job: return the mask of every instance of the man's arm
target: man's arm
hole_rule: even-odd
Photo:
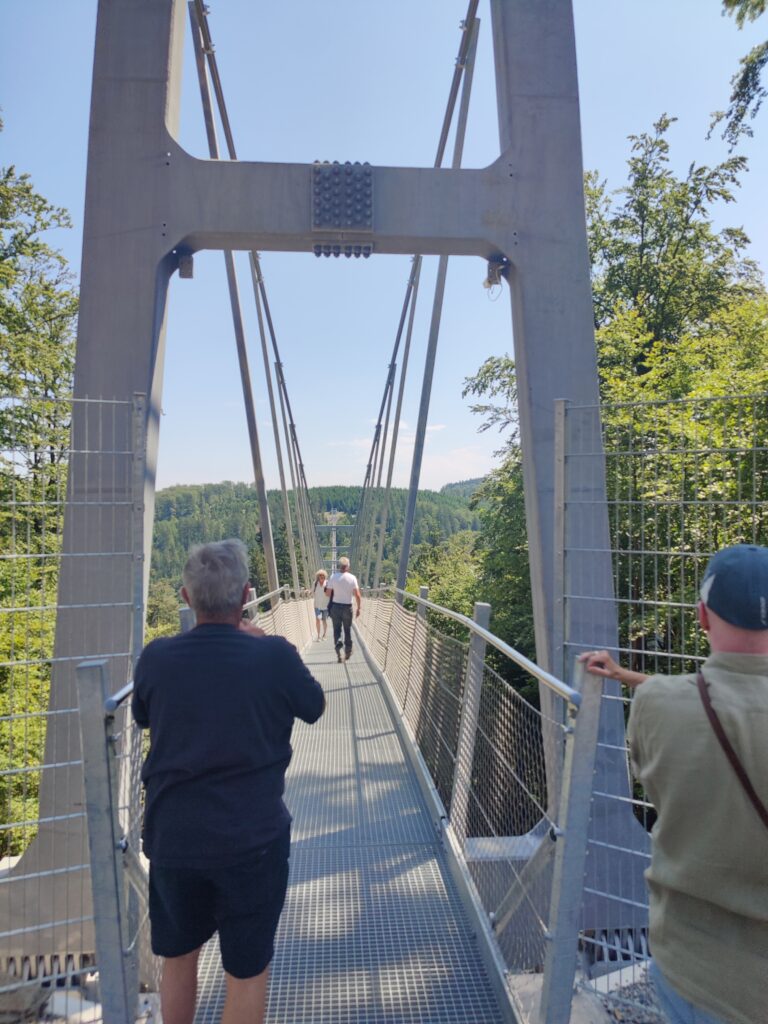
[[[597,676],[614,679],[631,689],[633,689],[643,683],[649,676],[629,669],[622,668],[610,655],[606,650],[589,652],[579,655],[578,660],[584,664],[587,671]]]
[[[280,655],[282,663],[282,678],[288,693],[291,710],[294,715],[310,725],[319,719],[325,710],[325,695],[320,684],[312,675],[295,648],[289,641],[285,640]]]
[[[356,587],[354,591],[353,590],[353,595],[355,598],[357,606],[356,613],[356,617],[359,617],[361,612],[361,592],[359,587]]]
[[[145,729],[149,727],[149,718],[148,709],[142,695],[143,691],[142,681],[145,675],[145,669],[146,661],[145,654],[143,651],[137,663],[134,675],[134,683],[131,701],[131,709],[133,717],[136,723],[140,728]]]

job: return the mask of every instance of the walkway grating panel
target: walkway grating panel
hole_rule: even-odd
[[[357,651],[350,662],[339,665],[329,642],[309,644],[303,656],[326,692],[327,712],[316,726],[297,725],[293,735],[294,755],[287,781],[286,801],[294,817],[289,891],[277,938],[269,991],[267,1024],[495,1024],[502,1019],[473,935],[447,868],[435,828],[407,759],[382,692]],[[196,1024],[218,1024],[224,997],[224,981],[216,941],[208,944],[201,959],[200,993]]]

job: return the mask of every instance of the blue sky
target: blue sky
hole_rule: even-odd
[[[304,0],[268,5],[249,0],[211,0],[209,19],[238,150],[241,159],[300,161],[347,159],[389,165],[432,165],[467,0],[334,0],[333,5]],[[584,162],[617,188],[624,183],[629,134],[646,131],[663,111],[679,118],[671,133],[673,167],[682,174],[692,161],[713,164],[727,155],[722,142],[705,140],[711,111],[726,106],[730,80],[740,57],[768,33],[768,17],[739,32],[732,19],[722,17],[720,0],[575,0]],[[410,266],[407,257],[380,256],[367,260],[319,260],[308,254],[263,254],[262,263],[309,484],[361,484]],[[6,128],[0,136],[0,162],[30,173],[39,192],[72,212],[74,231],[53,233],[50,241],[64,251],[76,271],[80,260],[95,0],[0,0],[0,103]],[[197,254],[194,280],[171,283],[158,485],[250,479],[250,459],[222,257],[218,252]],[[451,260],[430,412],[421,486],[434,488],[489,471],[499,435],[477,433],[478,423],[461,396],[462,383],[488,355],[512,352],[509,295],[492,296],[481,287],[486,267],[477,259]],[[768,113],[755,121],[756,137],[742,148],[751,165],[736,203],[718,213],[719,225],[743,226],[752,241],[751,256],[768,267],[768,234],[764,197],[768,166]],[[464,165],[481,167],[497,157],[498,149],[489,10],[480,0],[481,30]],[[395,484],[407,485],[436,262],[427,258],[424,269]],[[247,301],[250,286],[242,261],[241,291],[245,298],[254,389],[268,486],[278,486],[255,317]],[[207,154],[192,57],[186,52],[181,143],[198,156]]]

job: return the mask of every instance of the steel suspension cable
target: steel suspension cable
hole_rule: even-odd
[[[462,34],[433,167],[438,168],[442,165],[462,78],[465,74],[460,116],[457,130],[453,166],[459,166],[466,125],[466,118],[479,22],[476,15],[479,0],[470,0],[462,26]],[[398,575],[398,586],[405,588],[405,575],[410,552],[427,415],[439,324],[439,315],[435,316],[435,309],[441,306],[448,258],[441,257],[438,272],[435,301],[428,345],[420,410]],[[374,575],[374,585],[378,585],[391,492],[391,484],[407,362],[406,360],[401,373],[400,393],[393,431],[386,493],[381,504],[381,520],[379,544]],[[410,344],[422,257],[416,256],[407,288],[398,333],[398,343],[411,292],[415,290],[411,311],[408,336],[408,348]],[[369,480],[368,473],[361,497],[362,512]],[[372,454],[379,441],[380,417],[375,434]],[[381,450],[381,466],[387,439],[385,433]],[[372,546],[375,527],[375,519],[370,541]],[[390,386],[391,373],[388,373],[387,386]],[[367,580],[367,558],[364,571]]]
[[[448,256],[440,256],[439,260],[422,387],[421,399],[414,446],[414,452],[397,580],[397,586],[404,590],[407,578],[407,569],[411,545],[430,399],[448,261]],[[460,49],[460,63],[465,72],[451,168],[458,169],[461,164],[476,50],[479,21],[474,15],[478,0],[471,0]]]
[[[278,391],[282,424],[291,481],[291,495],[293,499],[295,518],[299,539],[299,544],[302,566],[302,576],[306,582],[309,569],[307,553],[307,544],[304,531],[304,523],[299,507],[296,462],[288,422],[284,391],[282,384],[282,368],[280,362],[275,362],[275,372],[278,383]]]
[[[219,113],[230,159],[237,160],[236,151],[208,21],[206,8],[202,0],[190,0],[190,11],[194,7],[202,41],[202,47],[207,58]],[[289,402],[277,346],[276,337],[260,265],[259,254],[252,250],[251,255],[252,280],[261,297],[268,326],[273,349],[279,368],[281,401],[287,405],[291,436],[285,428],[287,448],[295,444],[298,460],[295,464],[301,466],[301,476],[305,492],[307,510],[309,509],[308,490],[298,447],[298,441]],[[280,474],[284,513],[288,510],[288,506],[279,440],[276,412],[274,405],[270,376],[267,372],[270,401]],[[302,552],[305,565],[305,584],[309,584],[309,566],[307,545],[310,535],[314,538],[314,547],[315,560],[320,556],[315,529],[311,528],[305,539]],[[289,552],[293,552],[292,559],[292,570],[295,563],[295,552],[293,545],[292,523],[286,515],[286,530],[289,540]],[[292,480],[294,491],[294,498],[298,519],[300,503],[296,480]],[[257,301],[257,311],[261,327],[261,311]],[[301,541],[301,524],[297,523]],[[311,518],[305,526],[312,526]],[[298,581],[294,579],[295,590]]]
[[[391,498],[391,488],[405,385],[417,302],[421,264],[421,257],[414,257],[406,294],[405,309],[408,304],[408,296],[412,294],[409,313],[397,401],[390,448],[386,485],[379,531],[379,540],[374,575],[374,587],[379,586],[384,542]]]
[[[263,469],[247,353],[244,325],[233,254],[231,250],[225,250],[224,255],[244,402],[253,468],[259,507],[260,529],[265,558],[269,590],[273,592],[279,588],[275,551]],[[209,150],[212,159],[219,160],[219,149],[216,134],[205,63],[204,38],[195,8],[190,6],[189,10],[196,63]]]
[[[288,498],[280,437],[277,418],[270,360],[268,351],[260,286],[263,282],[260,261],[256,253],[250,252],[250,264],[255,303],[257,314],[263,361],[273,427],[273,433],[278,466],[285,530],[292,576],[293,592],[297,597],[300,588],[293,529],[292,517]]]

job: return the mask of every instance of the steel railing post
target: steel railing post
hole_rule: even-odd
[[[111,732],[114,720],[112,714],[105,714],[104,703],[109,691],[107,660],[88,660],[79,664],[76,671],[78,692],[85,796],[88,828],[95,938],[100,997],[104,1024],[124,1024],[135,1019],[139,989],[131,987],[131,979],[137,977],[138,967],[133,962],[136,953],[127,954],[127,911],[120,828],[116,804],[117,784]]]
[[[420,631],[426,635],[426,614],[427,610],[424,604],[417,604],[416,609],[410,656],[408,668],[405,692],[403,698],[403,713],[406,714],[406,709],[411,686],[411,682],[414,672],[418,673],[420,667],[416,665],[416,660],[414,656],[417,636]],[[420,586],[419,591],[419,597],[425,601],[428,599],[429,588],[425,586]],[[423,663],[420,668],[423,672]]]
[[[463,846],[468,830],[469,795],[472,783],[472,769],[483,679],[486,643],[482,636],[472,633],[466,667],[459,733],[449,816],[452,825]],[[490,620],[491,604],[476,602],[474,606],[473,622],[487,630]]]
[[[549,927],[539,1019],[540,1024],[569,1024],[577,955],[578,930],[583,899],[584,877],[602,688],[602,679],[584,672],[582,664],[576,662],[575,684],[582,697],[580,708],[569,702],[560,799],[559,823],[561,832],[556,850],[551,896]]]

